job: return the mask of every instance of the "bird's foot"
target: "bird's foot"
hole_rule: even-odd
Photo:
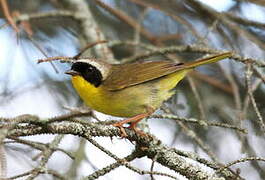
[[[149,116],[153,111],[149,111],[148,109],[148,112],[141,114],[139,114],[135,116],[121,121],[113,124],[112,125],[116,127],[120,128],[121,133],[121,137],[123,138],[128,136],[126,132],[125,133],[125,128],[122,126],[127,123],[131,123],[131,124],[128,128],[132,129],[137,135],[142,136],[149,136],[141,130],[140,130],[136,127],[139,122],[144,118]]]
[[[136,127],[137,123],[132,122],[130,126],[129,125],[128,129],[132,129],[136,134],[136,135],[140,136],[144,136],[146,137],[149,135],[147,134],[143,131]],[[120,129],[121,133],[121,138],[126,138],[128,136],[125,130],[125,126],[124,128],[123,125],[124,123],[121,122],[123,121],[112,124],[112,126],[117,127]]]
[[[124,123],[118,122],[113,124],[112,125],[112,126],[117,127],[120,129],[121,133],[121,138],[126,138],[128,136],[126,132],[125,133],[125,128],[123,126]]]
[[[147,137],[149,135],[147,134],[143,131],[141,129],[137,128],[137,123],[139,122],[134,123],[136,122],[132,122],[130,126],[128,128],[132,129],[138,136],[143,136]]]

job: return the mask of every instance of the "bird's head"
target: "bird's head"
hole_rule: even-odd
[[[65,73],[72,76],[80,76],[84,78],[87,81],[97,87],[106,79],[109,74],[111,67],[111,65],[98,59],[83,58],[85,59],[80,59],[75,61],[72,65],[70,70],[66,71]]]

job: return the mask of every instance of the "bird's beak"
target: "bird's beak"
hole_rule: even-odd
[[[72,76],[80,75],[80,73],[76,71],[72,70],[69,70],[64,73]]]

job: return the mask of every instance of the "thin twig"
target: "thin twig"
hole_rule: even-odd
[[[150,172],[153,172],[154,171],[154,167],[157,157],[156,155],[152,160],[151,167],[150,168]],[[154,174],[150,174],[151,180],[155,180],[154,176],[152,175]]]
[[[50,144],[48,148],[47,148],[43,151],[43,155],[38,166],[35,168],[34,169],[32,173],[31,173],[29,177],[27,177],[27,180],[32,180],[36,178],[39,174],[41,174],[52,154],[54,153],[54,150],[53,149],[58,146],[58,145],[64,136],[62,135],[57,135],[54,139]]]
[[[194,81],[191,77],[188,77],[189,84],[191,88],[192,92],[194,95],[196,101],[198,105],[198,107],[200,114],[199,118],[202,119],[206,119],[206,116],[202,101],[200,96],[198,90]]]
[[[18,143],[22,144],[27,145],[35,149],[37,149],[41,151],[43,151],[50,145],[39,142],[36,142],[28,140],[21,139],[16,137],[8,137],[13,140],[15,140],[10,142],[5,142],[5,144],[8,143]],[[54,148],[52,148],[52,150],[57,151],[59,151],[65,154],[71,158],[72,159],[74,159],[75,158],[73,154],[72,153],[60,148],[56,147]]]
[[[129,25],[135,29],[138,29],[136,28],[141,27],[139,30],[141,34],[145,36],[148,40],[152,42],[155,39],[153,35],[147,30],[143,28],[139,23],[129,16],[124,13],[124,12],[113,8],[100,0],[94,0],[98,5],[106,10],[116,17]]]
[[[11,26],[16,32],[17,34],[19,31],[19,30],[10,13],[7,2],[6,0],[0,0],[0,3],[2,7],[4,15],[6,18],[8,22]]]
[[[251,88],[251,81],[252,73],[253,73],[251,64],[248,64],[247,67],[245,74],[246,77],[247,91],[252,104],[255,112],[258,118],[258,124],[259,124],[261,129],[264,134],[265,134],[265,125],[261,114],[258,108],[253,94]]]
[[[28,37],[36,48],[47,58],[48,58],[48,55],[46,53],[38,43],[30,36],[28,36]],[[59,73],[58,69],[56,67],[53,63],[53,62],[50,61],[50,63],[52,67],[56,73]]]
[[[229,167],[238,163],[249,161],[261,161],[265,162],[265,159],[264,158],[256,157],[246,157],[248,158],[244,158],[236,160],[227,164],[216,171],[216,173],[218,173]]]
[[[100,40],[102,41],[99,41],[92,43],[87,44],[78,54],[73,57],[73,59],[79,59],[79,57],[83,54],[84,54],[85,51],[94,46],[98,44],[106,43],[108,41],[104,40]]]
[[[233,125],[221,123],[215,122],[209,122],[204,120],[200,120],[193,118],[187,118],[181,117],[171,114],[160,114],[158,115],[153,115],[149,118],[161,118],[172,119],[183,122],[189,123],[193,123],[197,124],[201,126],[207,127],[208,126],[215,126],[219,127],[232,129],[238,131],[242,133],[247,133],[247,130]]]

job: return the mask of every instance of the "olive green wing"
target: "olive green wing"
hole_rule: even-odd
[[[226,52],[219,54],[215,55],[200,59],[200,60],[187,63],[186,64],[180,63],[177,64],[172,62],[167,61],[149,62],[138,62],[130,64],[113,65],[110,74],[107,79],[102,84],[109,90],[117,90],[121,89],[141,83],[161,77],[183,69],[192,69],[196,67],[201,65],[213,63],[223,59],[228,58],[232,56],[232,52]]]
[[[176,71],[184,68],[181,64],[177,64],[172,62],[166,61],[160,61],[156,62],[138,62],[129,64],[125,64],[113,65],[110,74],[107,79],[103,82],[103,85],[109,90],[117,90],[121,89],[151,80],[170,74]]]

